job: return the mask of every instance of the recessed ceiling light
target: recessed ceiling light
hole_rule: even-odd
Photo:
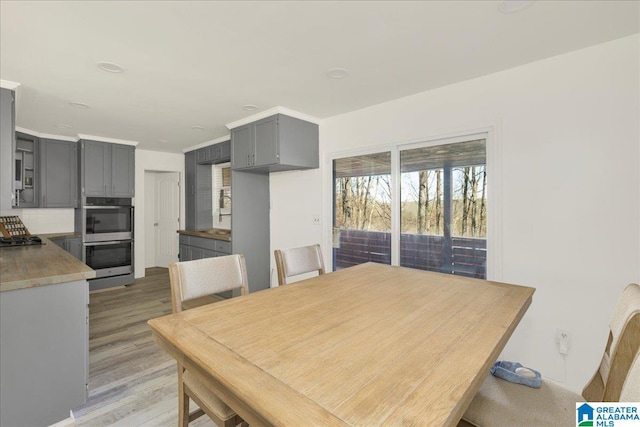
[[[88,104],[80,102],[69,102],[69,106],[70,105],[75,108],[82,109],[87,109],[91,107]]]
[[[334,79],[341,79],[348,76],[349,72],[345,69],[340,68],[336,68],[330,70],[326,73],[327,77]]]
[[[255,105],[251,104],[247,104],[242,106],[242,109],[248,111],[255,111],[259,108]]]
[[[205,129],[204,127],[200,126],[192,126],[192,129],[198,131],[204,131]]]
[[[533,5],[533,0],[503,0],[498,6],[498,10],[503,13],[509,14],[518,12],[523,10]]]
[[[161,139],[160,142],[164,144],[168,143],[168,140],[164,139]]]
[[[60,129],[72,129],[72,126],[67,124],[57,124],[56,127]]]
[[[99,68],[105,71],[113,73],[122,73],[124,70],[124,68],[117,64],[110,62],[101,62],[97,63],[98,68]]]

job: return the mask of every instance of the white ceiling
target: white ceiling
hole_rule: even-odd
[[[506,14],[499,11],[500,1],[461,1],[389,2],[377,1],[329,2],[295,1],[290,2],[92,1],[0,1],[0,79],[20,83],[17,125],[43,133],[71,136],[85,134],[140,142],[139,148],[173,152],[228,134],[225,124],[253,114],[242,109],[243,104],[257,104],[259,112],[278,105],[320,118],[324,118],[630,35],[639,32],[639,1],[539,1],[517,13]],[[124,66],[124,73],[114,74],[97,69],[96,62],[111,61]],[[326,72],[333,68],[346,68],[350,76],[341,80],[326,78]],[[68,102],[83,102],[92,108],[82,110],[71,107]],[[58,125],[71,125],[72,129],[61,129]],[[203,126],[205,130],[193,130],[192,126]]]

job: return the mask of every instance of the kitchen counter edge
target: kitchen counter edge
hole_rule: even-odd
[[[211,228],[213,229],[195,230],[191,229],[179,230],[176,232],[179,234],[197,237],[199,237],[230,242],[231,242],[231,234],[216,234],[214,233],[220,229]]]
[[[0,292],[43,286],[95,278],[95,271],[45,237],[41,237],[45,244],[40,246],[30,246],[14,248],[0,248]]]

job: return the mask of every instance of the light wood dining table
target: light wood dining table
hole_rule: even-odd
[[[148,322],[157,343],[181,363],[252,426],[367,426],[390,425],[423,426],[455,426],[530,304],[535,288],[480,280],[372,263],[367,263],[284,286],[270,289],[154,319]]]

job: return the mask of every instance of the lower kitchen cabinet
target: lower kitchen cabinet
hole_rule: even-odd
[[[179,258],[181,262],[214,257],[229,255],[231,254],[231,242],[185,235],[180,235],[179,242]]]
[[[88,285],[86,279],[68,282],[0,292],[0,401],[0,426],[43,426],[50,425],[69,417],[70,409],[83,405],[87,399],[88,369]]]
[[[78,259],[82,261],[82,242],[80,237],[62,237],[56,238],[49,239],[54,243]]]

